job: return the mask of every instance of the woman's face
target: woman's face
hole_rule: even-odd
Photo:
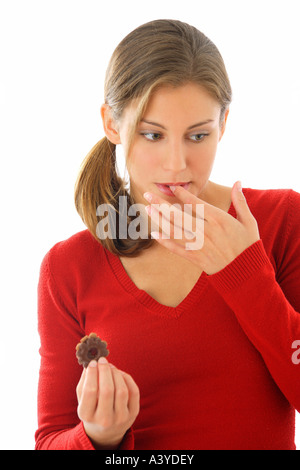
[[[226,115],[224,123],[220,125],[220,105],[209,95],[205,89],[195,84],[188,84],[177,88],[164,87],[157,90],[150,99],[143,117],[137,128],[135,136],[130,150],[128,171],[130,178],[130,189],[136,203],[145,203],[144,192],[151,192],[159,195],[171,203],[178,202],[173,194],[168,188],[168,184],[184,184],[186,189],[198,197],[205,199],[205,195],[209,193],[208,185],[218,145],[225,129]],[[126,147],[129,126],[133,119],[135,108],[133,104],[125,110],[119,129],[120,142]]]

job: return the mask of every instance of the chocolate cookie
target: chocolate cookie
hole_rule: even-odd
[[[78,360],[79,364],[86,368],[93,359],[97,361],[100,357],[104,357],[108,356],[109,352],[107,349],[107,343],[99,338],[94,332],[89,335],[82,338],[76,347],[76,356]]]

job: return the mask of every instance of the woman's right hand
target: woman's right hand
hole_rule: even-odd
[[[139,412],[139,400],[140,396],[138,387],[130,375],[118,369],[112,365],[104,358],[100,358],[98,362],[93,360],[89,363],[88,367],[84,369],[76,389],[78,404],[78,415],[84,426],[87,435],[97,449],[116,449],[121,442],[126,432],[131,426],[135,420]]]

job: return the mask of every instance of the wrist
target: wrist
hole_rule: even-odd
[[[124,435],[118,436],[119,437],[111,436],[105,436],[103,433],[99,434],[94,428],[93,424],[83,422],[83,426],[86,434],[91,442],[93,446],[96,450],[116,450],[119,446],[123,439]]]
[[[102,442],[100,443],[96,441],[91,438],[88,439],[90,439],[93,446],[96,450],[117,450],[119,447],[122,441],[123,437],[122,438],[115,441],[114,442],[110,441],[106,443]]]

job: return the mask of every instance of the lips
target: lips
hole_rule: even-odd
[[[155,183],[159,190],[163,193],[167,195],[175,197],[173,193],[170,188],[170,186],[181,186],[185,189],[187,190],[190,184],[190,182],[185,183],[187,182],[175,183],[172,182],[168,183]]]

